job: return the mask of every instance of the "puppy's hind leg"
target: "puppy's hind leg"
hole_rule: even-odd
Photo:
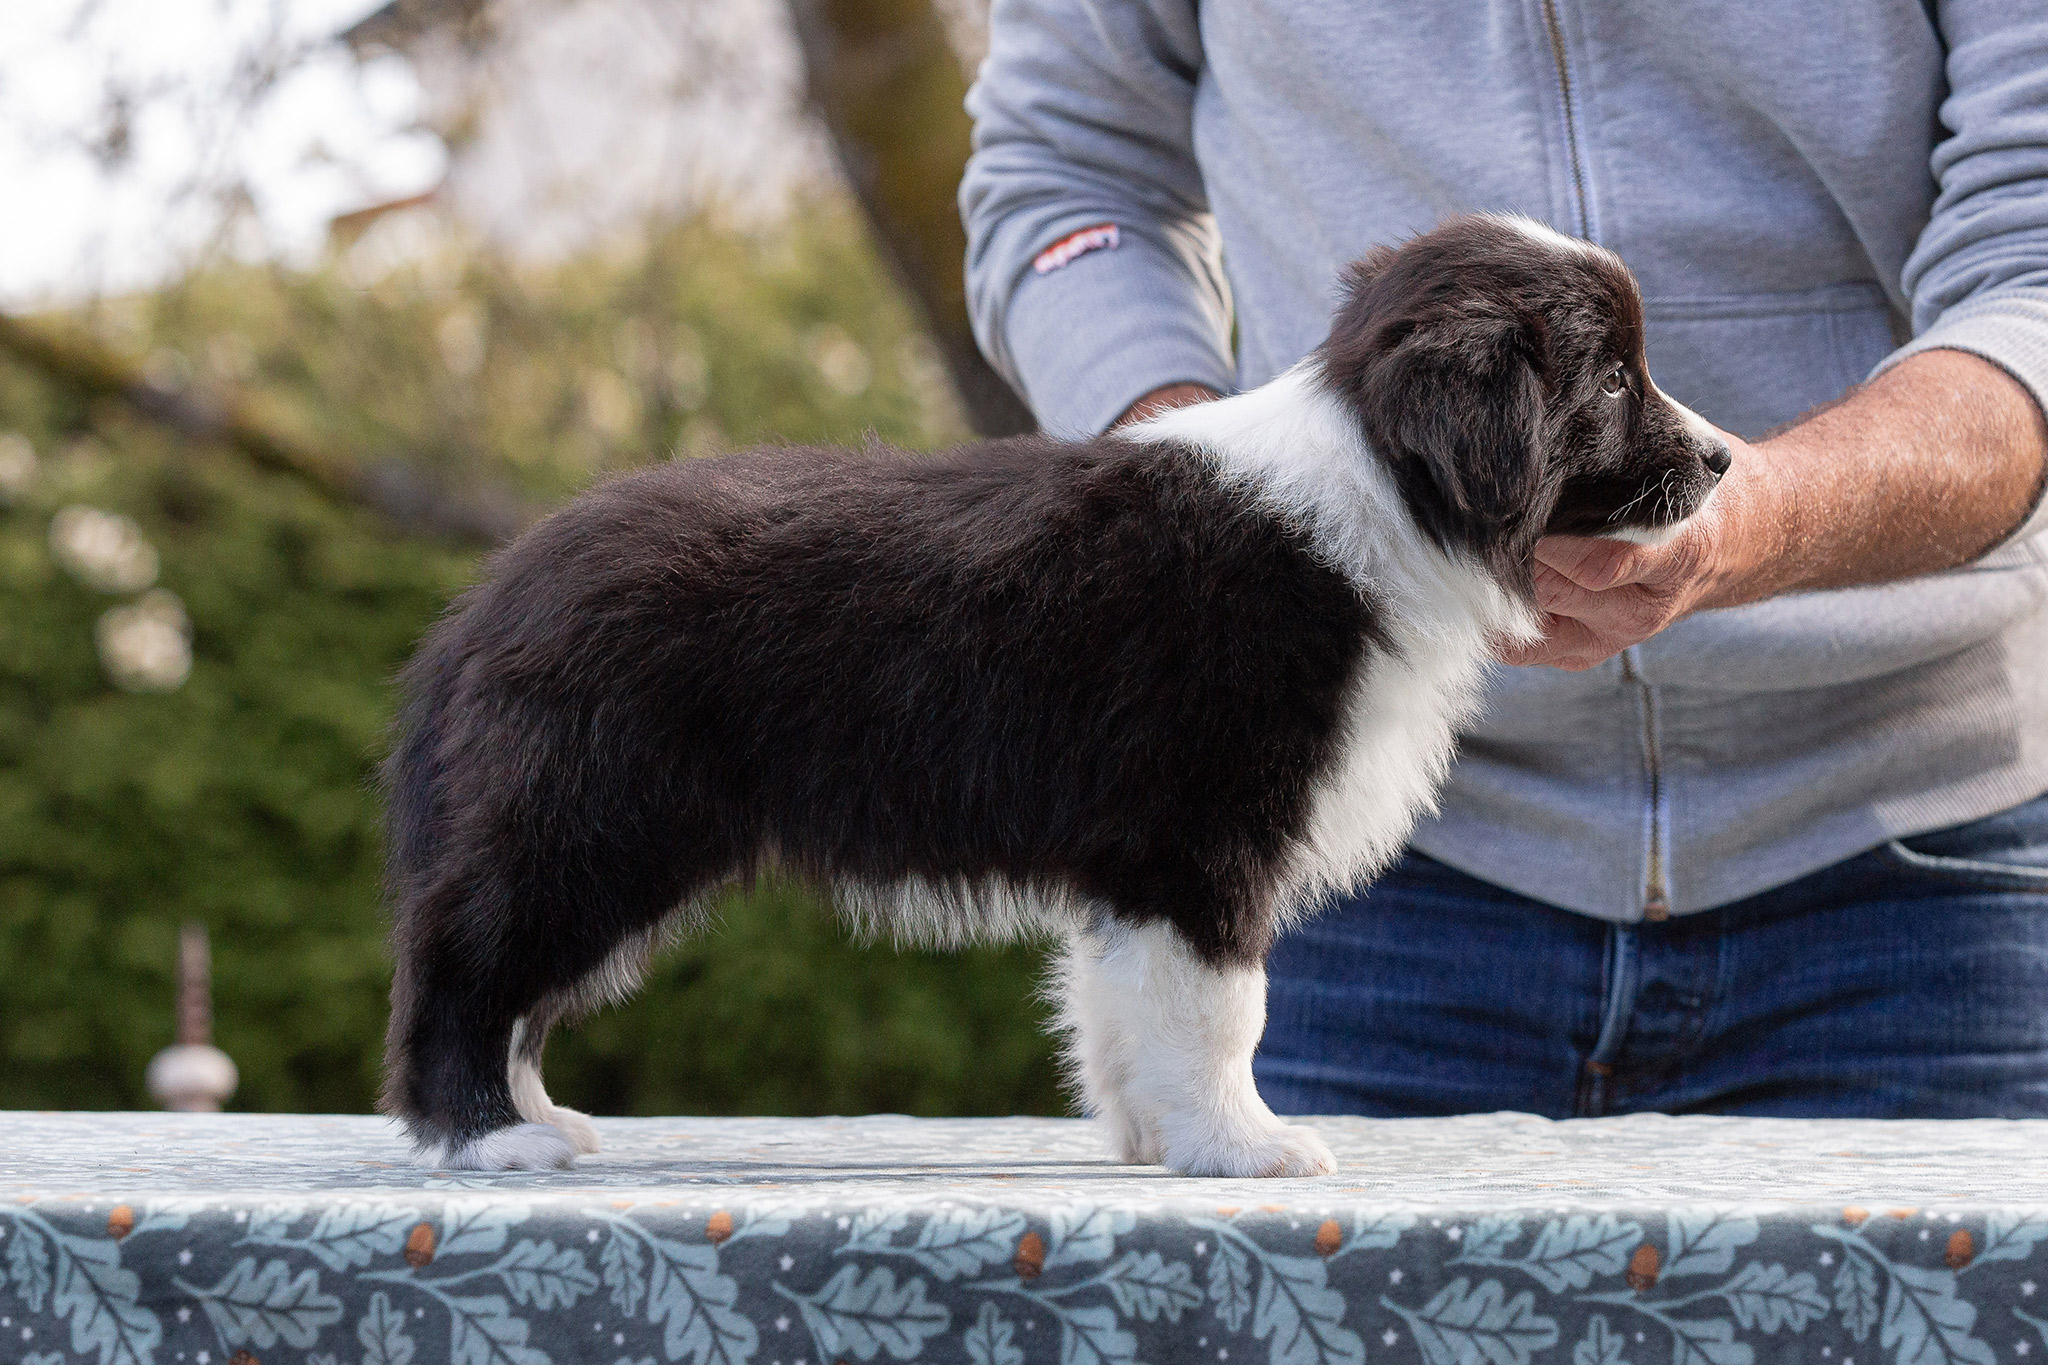
[[[1071,1052],[1094,1111],[1108,1121],[1125,1160],[1154,1160],[1187,1175],[1250,1177],[1311,1176],[1335,1171],[1335,1159],[1316,1133],[1278,1120],[1256,1093],[1250,1063],[1265,1021],[1265,976],[1262,966],[1215,966],[1201,959],[1173,927],[1161,921],[1135,926],[1108,921],[1075,937],[1065,965],[1065,1020],[1073,1036]]]
[[[522,1113],[513,1088],[514,1055],[520,1046],[520,1016],[546,994],[517,960],[527,954],[494,952],[488,926],[480,924],[467,895],[443,891],[401,908],[383,1107],[406,1125],[423,1164],[442,1169],[512,1170],[566,1167],[576,1152],[563,1130]]]
[[[654,942],[665,897],[624,908],[600,895],[600,881],[553,886],[498,857],[400,905],[384,1108],[405,1122],[426,1164],[457,1169],[536,1169],[569,1165],[577,1153],[598,1150],[596,1132],[585,1116],[552,1104],[541,1083],[540,1058],[548,1026],[565,1012],[588,1009],[631,990]]]
[[[423,1165],[438,1169],[533,1170],[567,1167],[576,1152],[567,1134],[551,1124],[529,1120],[515,1101],[511,1068],[517,1026],[434,973],[421,973],[425,980],[409,980],[408,963],[400,960],[400,994],[395,1001],[388,1053],[385,1109],[405,1123]]]
[[[552,1102],[543,1087],[541,1061],[550,1020],[545,1006],[515,1023],[510,1047],[509,1084],[512,1102],[520,1117],[532,1124],[547,1124],[559,1129],[577,1154],[587,1155],[599,1152],[603,1145],[588,1115]]]
[[[546,998],[514,1025],[510,1052],[509,1081],[513,1103],[520,1116],[530,1122],[549,1124],[561,1130],[579,1155],[595,1154],[603,1148],[591,1118],[579,1111],[551,1102],[542,1081],[542,1061],[547,1034],[555,1022],[587,1015],[608,1004],[625,1000],[640,984],[660,933],[658,928],[632,934],[622,941],[597,969],[569,987]]]

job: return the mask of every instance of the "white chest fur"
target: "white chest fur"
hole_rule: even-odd
[[[1171,411],[1136,428],[1132,434],[1185,441],[1213,458],[1225,479],[1308,532],[1321,557],[1367,593],[1381,612],[1393,647],[1373,650],[1352,689],[1338,758],[1316,785],[1308,831],[1299,848],[1283,914],[1300,913],[1327,892],[1347,890],[1397,854],[1419,815],[1432,808],[1452,757],[1457,729],[1473,713],[1497,641],[1535,638],[1538,620],[1477,564],[1442,552],[1419,529],[1383,465],[1339,403],[1324,389],[1309,361],[1264,386],[1233,398]]]

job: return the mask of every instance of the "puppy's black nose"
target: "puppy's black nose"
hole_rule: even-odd
[[[1723,476],[1730,467],[1732,460],[1731,454],[1725,443],[1715,442],[1702,455],[1703,463],[1716,478]]]

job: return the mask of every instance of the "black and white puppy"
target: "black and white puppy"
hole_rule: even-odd
[[[630,991],[663,932],[701,927],[717,890],[774,868],[827,884],[855,923],[928,943],[1054,933],[1067,945],[1057,983],[1075,1078],[1122,1158],[1204,1175],[1304,1176],[1334,1169],[1315,1133],[1277,1120],[1254,1090],[1250,1062],[1264,1025],[1264,959],[1276,933],[1324,896],[1367,880],[1392,857],[1435,794],[1498,641],[1535,637],[1531,548],[1545,531],[1655,538],[1699,509],[1729,461],[1710,427],[1659,393],[1645,370],[1640,298],[1619,258],[1519,218],[1464,217],[1351,267],[1329,340],[1267,386],[1084,442],[1019,437],[922,457],[885,450],[778,449],[660,466],[597,488],[526,533],[435,629],[412,664],[387,781],[396,967],[385,1101],[433,1165],[484,1169],[556,1167],[598,1146],[587,1119],[549,1103],[538,1070],[549,1026]]]

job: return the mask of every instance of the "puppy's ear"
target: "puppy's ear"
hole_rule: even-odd
[[[1543,339],[1525,317],[1467,316],[1415,326],[1364,363],[1349,388],[1366,437],[1389,466],[1420,526],[1440,545],[1477,556],[1505,583],[1531,588],[1531,552],[1556,496],[1547,461]]]

